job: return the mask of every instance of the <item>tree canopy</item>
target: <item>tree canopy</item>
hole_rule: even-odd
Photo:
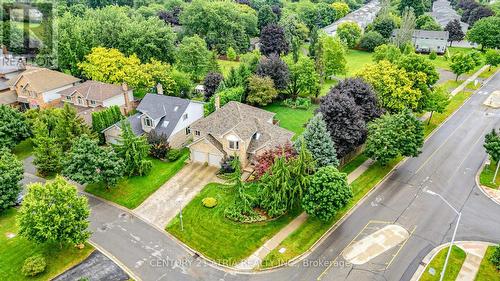
[[[500,16],[492,16],[478,20],[467,33],[467,39],[472,42],[480,44],[482,49],[487,48],[497,49],[500,48]]]
[[[0,148],[0,213],[5,210],[14,205],[21,189],[19,182],[22,180],[24,171],[23,167],[22,162],[18,160],[16,156],[11,153],[8,148]]]
[[[338,161],[335,146],[332,140],[328,131],[327,126],[325,122],[321,113],[318,113],[309,121],[305,130],[303,134],[303,138],[299,140],[298,150],[300,147],[300,142],[305,142],[305,146],[311,153],[313,158],[316,162],[317,167],[332,166],[338,166]]]
[[[4,147],[11,149],[21,141],[30,136],[30,129],[26,119],[24,115],[16,109],[13,108],[6,105],[0,105],[0,149]]]
[[[339,25],[337,29],[337,34],[340,39],[350,48],[354,48],[358,43],[360,39],[362,34],[362,30],[357,23],[351,22],[344,22],[340,24]]]
[[[121,122],[121,135],[117,142],[113,147],[118,155],[124,162],[124,171],[128,176],[137,175],[145,175],[152,169],[152,162],[147,159],[150,147],[145,136],[135,136],[133,132],[130,123],[125,120]]]

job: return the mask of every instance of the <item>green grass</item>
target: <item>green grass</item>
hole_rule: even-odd
[[[357,156],[345,165],[344,166],[340,168],[340,171],[345,173],[348,174],[355,170],[363,163],[367,160],[369,159],[365,154],[361,154]]]
[[[16,281],[19,280],[49,280],[62,273],[66,270],[84,260],[95,249],[87,243],[83,250],[70,246],[60,249],[58,245],[44,244],[37,244],[29,241],[22,237],[18,236],[18,229],[16,225],[15,218],[17,210],[13,208],[0,214],[0,275],[2,280]],[[47,263],[46,271],[40,275],[33,278],[24,277],[21,273],[21,269],[25,259],[36,254],[43,254]],[[8,239],[7,235],[12,233],[17,235],[13,238]]]
[[[108,190],[101,184],[91,184],[86,187],[85,191],[133,210],[138,206],[161,186],[183,168],[190,153],[185,149],[181,157],[176,162],[165,162],[157,159],[151,158],[153,165],[152,169],[147,176],[134,176],[120,180],[116,187],[114,187]]]
[[[300,109],[295,109],[284,106],[278,103],[274,103],[263,108],[264,109],[276,113],[275,117],[279,122],[280,126],[295,133],[295,137],[301,134],[305,129],[305,125],[308,121],[314,114],[314,112],[317,107],[316,105],[312,105],[308,110]]]
[[[475,281],[500,281],[500,271],[496,269],[496,267],[491,263],[490,259],[493,254],[495,250],[495,246],[489,246],[481,263],[480,266],[478,273],[477,273]]]
[[[453,246],[446,270],[444,280],[449,281],[454,281],[458,275],[459,272],[466,257],[466,252],[457,246]],[[419,280],[422,281],[437,281],[440,279],[440,275],[443,268],[446,256],[449,248],[447,247],[439,252],[433,259],[426,268],[425,271]],[[430,267],[435,269],[435,274],[431,275],[429,272]]]
[[[294,218],[298,215],[298,211],[296,211],[272,221],[246,224],[234,222],[224,217],[224,209],[233,202],[234,194],[228,186],[213,183],[207,185],[183,210],[183,220],[184,230],[181,231],[180,226],[179,215],[168,224],[166,230],[191,247],[205,256],[219,263],[227,265],[234,265],[250,255]],[[203,206],[201,200],[206,197],[213,197],[217,199],[218,203],[216,207],[210,209]]]
[[[217,61],[220,67],[222,73],[224,77],[228,77],[227,76],[229,73],[231,68],[239,66],[240,62],[238,61],[234,61],[224,60],[218,59]]]
[[[23,160],[28,157],[33,153],[33,144],[30,138],[25,140],[21,141],[18,145],[13,148],[12,152],[16,155],[18,159]]]
[[[481,185],[489,187],[494,189],[498,189],[500,186],[500,176],[496,175],[498,176],[493,184],[492,181],[495,171],[496,167],[496,163],[492,163],[494,164],[485,165],[480,175],[480,181]]]
[[[372,53],[364,51],[356,50],[351,50],[348,50],[346,57],[347,65],[347,72],[345,76],[343,77],[349,77],[353,76],[362,69],[365,65],[373,62]]]
[[[498,66],[496,67],[491,67],[491,69],[488,69],[480,74],[478,77],[484,79],[485,79],[494,74],[499,68]]]
[[[331,87],[332,87],[338,84],[338,81],[336,80],[332,80],[328,79],[330,80],[325,80],[322,86],[321,87],[320,92],[320,96],[324,96],[327,95]]]
[[[280,245],[270,252],[263,260],[261,267],[266,268],[279,265],[284,263],[308,250],[323,234],[344,215],[365,195],[378,183],[383,179],[402,158],[400,157],[392,161],[384,166],[377,163],[374,164],[351,184],[353,195],[353,199],[343,208],[336,215],[330,222],[323,222],[314,217],[310,217],[295,231],[282,241]],[[284,247],[287,250],[282,254],[277,251]]]
[[[466,91],[462,91],[451,98],[450,102],[443,113],[434,113],[431,119],[429,124],[425,120],[424,133],[426,137],[435,129],[449,116],[461,106],[472,94],[472,92]]]
[[[443,69],[450,71],[451,71],[450,65],[452,60],[448,59],[448,61],[444,55],[438,55],[436,59],[434,60],[430,60],[434,66]],[[474,51],[476,51],[475,50],[471,48],[455,47],[448,47],[448,50],[450,54],[450,58],[453,54],[460,52],[468,53]],[[469,73],[473,73],[478,70],[481,66],[479,66]],[[428,54],[421,54],[421,56],[424,56],[428,58]]]

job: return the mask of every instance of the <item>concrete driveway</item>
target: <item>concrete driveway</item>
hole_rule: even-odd
[[[162,186],[137,208],[133,210],[137,215],[158,227],[164,229],[168,222],[177,215],[181,203],[184,208],[188,204],[195,195],[207,184],[213,182],[223,182],[216,175],[218,168],[207,166],[197,163],[191,163],[186,166],[167,182]],[[182,198],[182,203],[176,202],[178,198]]]

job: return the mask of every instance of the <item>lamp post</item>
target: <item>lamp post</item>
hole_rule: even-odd
[[[437,196],[451,208],[458,216],[455,228],[452,237],[450,244],[442,271],[440,275],[440,281],[442,281],[444,277],[446,269],[451,252],[455,238],[458,227],[461,217],[461,212],[460,212],[453,207],[446,199],[439,194],[430,190],[426,189],[423,190],[430,195]]]
[[[183,231],[183,226],[182,211],[182,204],[183,200],[182,197],[178,197],[176,200],[176,201],[179,205],[180,211],[180,215],[179,215],[181,227],[181,231]]]

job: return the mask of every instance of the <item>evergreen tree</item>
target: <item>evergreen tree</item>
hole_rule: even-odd
[[[17,219],[19,227],[19,234],[27,239],[38,243],[55,242],[61,246],[68,243],[73,245],[84,243],[89,237],[91,233],[87,230],[89,223],[88,218],[90,213],[87,198],[84,196],[78,195],[76,187],[70,184],[59,175],[55,180],[47,182],[44,186],[40,183],[35,183],[28,186],[28,192],[19,211]]]
[[[77,139],[80,135],[85,134],[93,136],[90,128],[86,125],[81,117],[77,116],[77,112],[75,108],[69,104],[65,103],[57,121],[54,131],[55,136],[64,151],[69,150],[73,141]]]
[[[277,23],[277,17],[270,6],[268,5],[264,5],[259,9],[258,14],[258,26],[261,31],[266,25],[273,24]]]
[[[10,152],[7,148],[1,148],[0,151],[0,213],[5,210],[14,205],[21,189],[19,182],[23,179],[23,167],[22,162],[17,159],[15,155]]]
[[[103,182],[107,188],[116,184],[117,180],[123,176],[123,162],[112,149],[99,147],[97,141],[88,137],[87,135],[83,135],[77,139],[68,153],[66,158],[63,163],[64,169],[63,174],[69,178],[81,184],[86,184]]]
[[[321,113],[318,113],[310,120],[303,134],[303,141],[308,150],[310,151],[318,167],[331,166],[338,166],[338,161],[336,152],[334,144],[327,129],[326,124]],[[302,142],[300,138],[299,143]]]
[[[347,181],[347,175],[338,171],[334,166],[327,166],[322,168],[321,168],[312,176],[311,183],[302,200],[302,206],[308,215],[314,216],[323,221],[328,221],[337,214],[337,212],[347,204],[353,195],[350,187]]]
[[[60,172],[61,166],[61,160],[63,152],[59,141],[55,138],[50,136],[48,129],[46,124],[40,121],[36,121],[35,123],[33,143],[34,145],[34,159],[33,163],[37,168],[38,172],[42,175],[48,175]]]
[[[121,159],[123,159],[125,167],[125,173],[130,176],[135,175],[145,175],[150,171],[152,167],[152,162],[146,158],[149,153],[150,147],[147,140],[144,136],[135,136],[131,128],[130,123],[124,120],[121,124],[121,130],[122,128],[121,136],[117,143],[114,147],[117,153]]]
[[[4,105],[0,105],[0,148],[4,147],[11,148],[18,144],[19,142],[28,137],[29,137],[30,133],[29,126],[27,122],[25,117],[17,110],[11,107]]]

